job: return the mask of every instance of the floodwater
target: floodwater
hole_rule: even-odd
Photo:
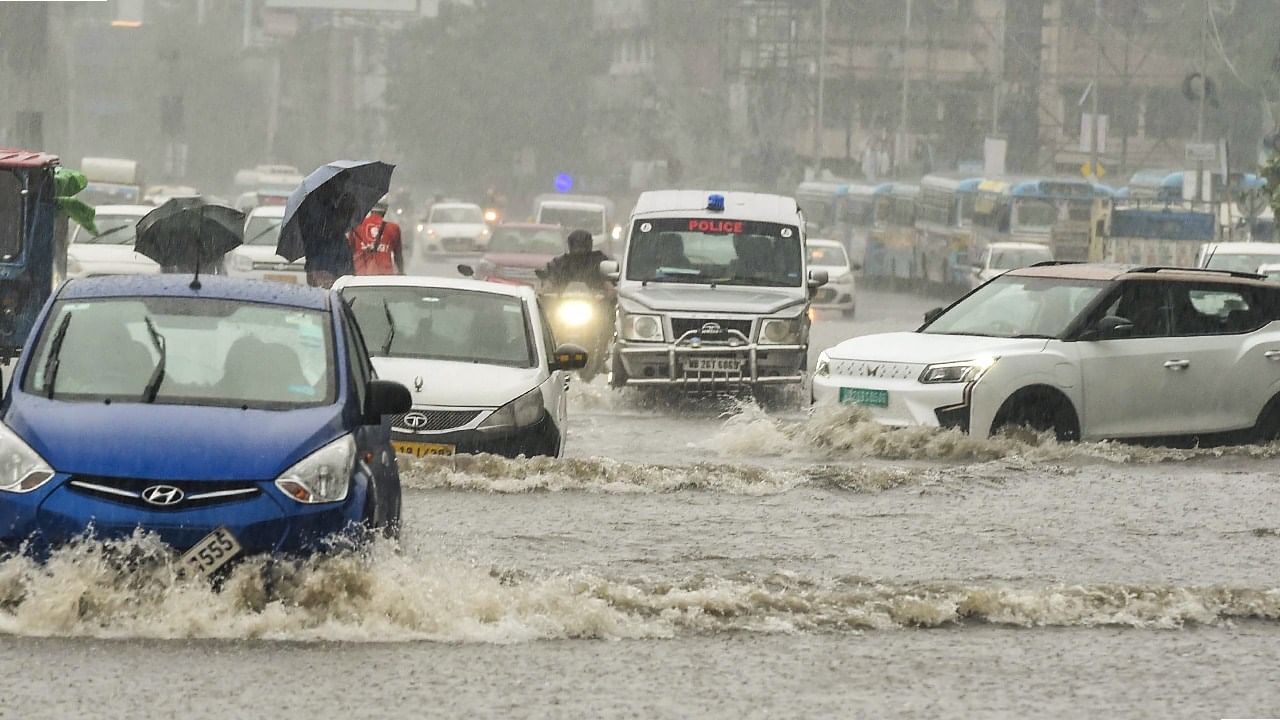
[[[1168,451],[1104,443],[1064,445],[1034,435],[977,441],[952,432],[878,429],[851,411],[816,413],[742,405],[657,407],[596,384],[573,386],[568,458],[516,461],[484,457],[406,463],[403,540],[296,564],[247,562],[217,591],[178,577],[164,551],[144,536],[111,549],[92,543],[65,549],[41,567],[21,559],[0,560],[0,718],[66,717],[88,710],[107,717],[806,717],[823,716],[1280,717],[1280,478],[1274,470],[1280,446]],[[912,327],[935,301],[863,291],[856,321],[821,319],[814,333],[818,350],[853,334]]]

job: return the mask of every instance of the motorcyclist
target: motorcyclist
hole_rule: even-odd
[[[559,292],[571,283],[580,282],[593,289],[600,290],[608,290],[605,280],[599,271],[600,263],[610,259],[606,254],[593,248],[593,240],[589,230],[577,229],[569,234],[567,240],[568,251],[552,259],[546,267],[546,289],[551,292]]]

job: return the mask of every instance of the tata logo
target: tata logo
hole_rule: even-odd
[[[420,430],[424,428],[428,425],[428,419],[426,415],[420,412],[409,412],[403,417],[402,422],[405,427],[414,430]]]
[[[703,335],[717,335],[722,334],[723,330],[720,324],[713,322],[707,322],[702,325],[699,332]]]
[[[170,506],[178,504],[184,499],[185,495],[181,489],[170,485],[154,485],[143,490],[142,495],[143,500],[152,505],[159,506]]]

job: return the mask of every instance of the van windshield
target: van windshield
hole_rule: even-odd
[[[747,286],[797,287],[803,282],[801,268],[804,254],[796,226],[721,218],[637,220],[629,242],[626,276],[628,280],[662,282]]]
[[[605,214],[603,209],[542,205],[537,221],[542,224],[559,225],[569,230],[578,229],[585,229],[594,236],[599,237],[605,235]]]

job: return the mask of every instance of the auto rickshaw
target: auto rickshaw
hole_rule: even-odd
[[[0,365],[6,365],[20,353],[43,305],[65,276],[67,244],[67,222],[57,209],[55,173],[60,163],[58,156],[47,153],[0,148]]]

